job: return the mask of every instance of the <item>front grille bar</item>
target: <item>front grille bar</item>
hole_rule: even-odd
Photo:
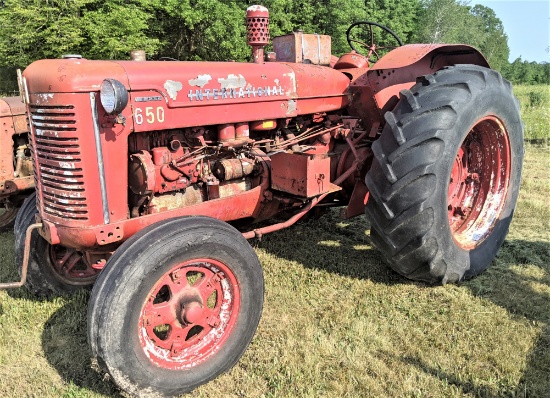
[[[94,131],[94,135],[97,155],[98,165],[98,169],[100,180],[100,184],[104,221],[105,225],[110,223],[109,210],[105,177],[104,164],[102,152],[101,139],[96,97],[96,93],[92,92],[90,94],[90,98],[92,113]]]

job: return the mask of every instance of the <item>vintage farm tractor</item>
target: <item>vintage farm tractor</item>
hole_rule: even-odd
[[[28,127],[26,111],[26,107],[19,97],[0,98],[0,232],[10,229],[13,225],[19,208],[26,197],[31,193],[34,186],[34,180],[31,156],[28,139]]]
[[[264,287],[261,265],[247,240],[290,226],[313,209],[341,205],[344,218],[366,213],[371,225],[371,238],[393,269],[409,278],[436,284],[460,281],[486,270],[504,241],[517,199],[523,158],[523,127],[510,84],[491,68],[479,51],[465,45],[403,45],[388,28],[369,22],[354,23],[348,31],[348,41],[356,50],[337,58],[332,56],[329,36],[298,32],[273,39],[273,53],[263,53],[269,43],[268,12],[261,5],[247,9],[247,39],[252,48],[254,62],[91,61],[77,56],[33,62],[19,80],[30,118],[37,193],[25,202],[15,227],[17,258],[22,264],[22,283],[38,294],[58,293],[95,282],[88,307],[88,333],[92,354],[123,390],[139,396],[143,391],[172,395],[192,390],[235,365],[254,335],[262,311]],[[376,40],[394,40],[392,45]],[[250,225],[264,220],[259,228]],[[280,221],[269,222],[277,214]]]

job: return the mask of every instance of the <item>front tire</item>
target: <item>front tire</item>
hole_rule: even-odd
[[[496,71],[473,65],[457,65],[420,78],[410,90],[404,90],[395,109],[385,114],[386,124],[380,138],[373,144],[374,162],[366,177],[366,182],[370,195],[366,208],[366,214],[371,223],[371,237],[385,259],[394,270],[408,278],[438,284],[458,281],[475,276],[487,268],[496,255],[506,236],[516,203],[520,186],[523,154],[523,125],[520,119],[518,100],[514,98],[510,84]]]
[[[237,362],[249,344],[256,330],[262,312],[264,287],[261,265],[252,248],[238,231],[226,223],[206,217],[187,217],[155,224],[141,231],[122,244],[108,261],[93,290],[88,309],[88,339],[93,355],[121,389],[136,396],[146,392],[166,396],[171,396],[187,392],[225,372]]]
[[[78,251],[66,248],[60,245],[51,245],[34,230],[31,237],[28,269],[25,287],[36,296],[48,297],[65,295],[84,288],[91,288],[100,270],[94,268],[87,262],[84,254]],[[25,244],[25,236],[27,228],[35,222],[35,215],[39,213],[36,204],[36,192],[33,192],[23,203],[15,221],[14,231],[15,235],[15,258],[19,272],[22,267]]]

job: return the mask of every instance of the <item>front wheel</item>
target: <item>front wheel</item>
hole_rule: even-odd
[[[250,245],[236,229],[218,220],[205,217],[187,217],[156,224],[143,230],[121,245],[108,261],[93,290],[88,309],[88,337],[93,355],[110,375],[118,386],[130,394],[139,395],[142,390],[153,394],[171,396],[187,392],[228,370],[237,362],[249,344],[256,330],[262,312],[264,287],[262,270],[258,259]]]
[[[91,288],[100,270],[93,268],[91,263],[86,258],[85,254],[77,250],[66,248],[60,245],[51,245],[34,230],[31,236],[28,270],[25,286],[34,295],[47,297],[65,295],[84,288]],[[14,231],[15,235],[15,258],[19,271],[21,271],[25,247],[25,235],[27,228],[35,222],[35,215],[39,213],[36,204],[36,192],[33,192],[23,203],[15,221]]]
[[[457,65],[420,78],[410,90],[404,90],[395,109],[385,115],[387,123],[379,140],[374,143],[372,148],[375,158],[366,178],[370,195],[365,211],[371,223],[371,237],[391,267],[408,278],[434,283],[456,282],[477,275],[488,267],[496,255],[506,236],[517,200],[520,185],[523,155],[523,125],[520,119],[518,100],[514,98],[510,84],[496,71],[473,65]]]

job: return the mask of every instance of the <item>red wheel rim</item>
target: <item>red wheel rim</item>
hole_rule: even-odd
[[[56,277],[66,284],[73,285],[85,285],[93,282],[101,270],[93,268],[91,264],[87,261],[85,256],[82,252],[59,245],[50,245],[50,258]]]
[[[510,149],[508,133],[502,122],[495,117],[491,116],[479,120],[469,132],[458,151],[452,168],[448,190],[448,218],[454,240],[461,247],[465,249],[472,249],[478,246],[488,237],[498,221],[504,205],[510,178]]]
[[[168,369],[177,370],[193,367],[203,362],[216,352],[225,342],[235,326],[240,306],[240,296],[239,287],[235,276],[229,267],[219,261],[211,259],[195,259],[178,264],[162,276],[149,293],[141,311],[138,328],[140,343],[147,357],[157,366]]]

